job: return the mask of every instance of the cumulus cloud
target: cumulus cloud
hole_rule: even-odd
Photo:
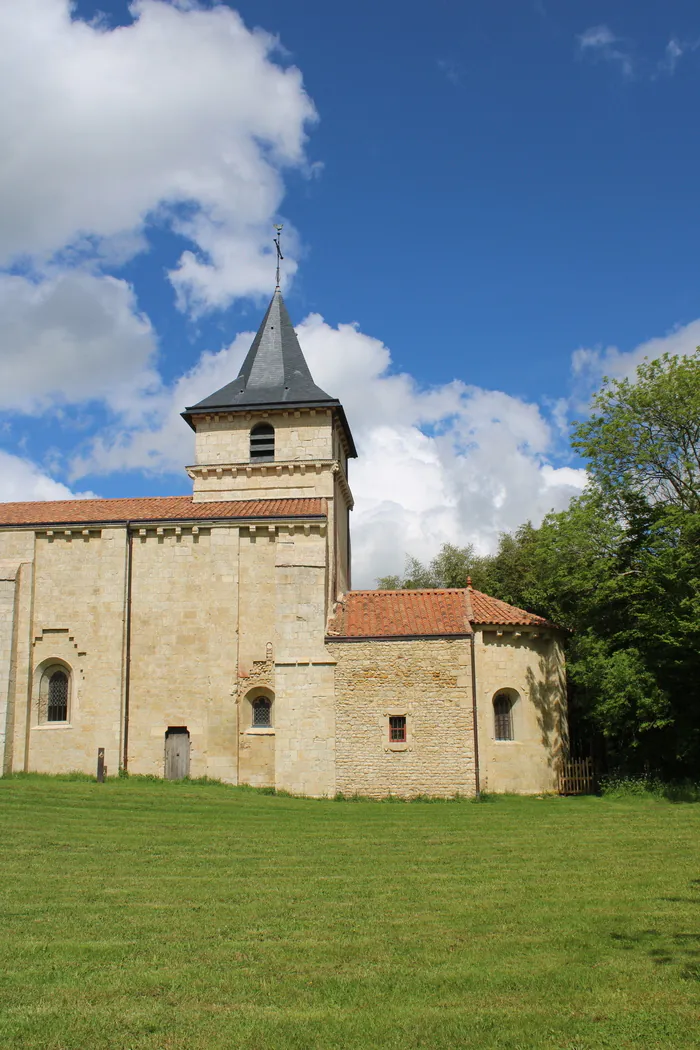
[[[665,353],[683,356],[692,354],[700,344],[700,318],[682,326],[676,327],[664,336],[648,340],[629,351],[622,351],[616,346],[592,348],[578,348],[572,355],[572,371],[576,387],[579,403],[585,402],[593,390],[599,386],[604,375],[613,378],[632,378],[637,368],[645,359],[652,360],[659,358]]]
[[[0,147],[5,158],[0,177],[0,266],[29,256],[38,264],[58,253],[90,255],[96,259],[122,259],[143,247],[147,221],[164,223],[192,242],[170,274],[182,307],[226,306],[234,297],[257,295],[269,288],[272,265],[270,226],[282,202],[284,170],[305,167],[305,133],[316,115],[297,68],[283,66],[276,38],[259,30],[248,30],[237,13],[224,5],[205,10],[192,0],[137,0],[131,6],[133,24],[115,28],[72,18],[70,0],[24,0],[0,5],[0,93],[5,101],[0,114]]]
[[[0,409],[39,413],[52,406],[80,403],[90,399],[101,399],[128,419],[131,405],[148,391],[158,387],[161,381],[153,368],[156,342],[151,323],[138,312],[133,291],[125,281],[80,271],[63,271],[37,282],[22,276],[0,274],[0,344],[3,349],[0,359]]]
[[[634,74],[634,66],[633,59],[628,46],[623,39],[618,36],[604,23],[587,29],[577,37],[580,54],[588,56],[594,59],[610,62],[618,65],[625,77],[631,78]]]
[[[312,314],[297,329],[311,371],[319,385],[343,401],[358,446],[359,460],[351,464],[351,483],[357,503],[353,518],[355,585],[372,586],[377,576],[401,570],[406,551],[427,559],[445,542],[474,543],[483,551],[493,548],[501,531],[512,529],[528,519],[537,521],[552,508],[561,509],[585,484],[585,471],[552,465],[554,427],[538,406],[498,391],[483,390],[457,381],[434,388],[420,387],[410,375],[392,372],[390,351],[383,343],[348,323],[330,327],[320,315]],[[145,469],[159,472],[180,471],[184,463],[193,461],[193,436],[178,413],[235,377],[253,336],[247,332],[217,354],[204,354],[194,368],[171,386],[144,396],[141,409],[152,425],[121,427],[103,435],[73,463],[74,476],[127,469]]]
[[[28,459],[0,450],[0,501],[11,501],[54,500],[72,498],[88,498],[94,494],[90,492],[75,493],[68,487],[52,478]]]

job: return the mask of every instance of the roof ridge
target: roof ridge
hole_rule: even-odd
[[[344,596],[354,594],[416,594],[427,593],[431,594],[442,593],[464,593],[468,588],[397,588],[393,589],[377,588],[371,589],[354,589],[344,592]]]

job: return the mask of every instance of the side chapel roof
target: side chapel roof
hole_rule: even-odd
[[[198,415],[224,412],[229,413],[242,410],[305,407],[327,407],[336,409],[348,441],[349,453],[353,458],[357,454],[344,411],[338,399],[332,397],[315,384],[287,310],[281,291],[276,288],[262,322],[236,379],[184,411],[183,418],[195,429],[193,418]]]
[[[461,589],[437,589],[386,591],[351,591],[342,596],[336,606],[327,631],[328,640],[369,638],[434,637],[465,637],[473,634],[473,625],[481,624],[533,626],[555,626],[541,617],[469,588]]]

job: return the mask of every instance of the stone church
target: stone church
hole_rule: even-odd
[[[352,591],[349,463],[357,454],[343,406],[314,383],[278,288],[236,380],[182,413],[195,435],[195,463],[185,468],[193,484],[191,496],[0,503],[0,750],[4,771],[94,772],[98,748],[104,748],[108,772],[213,778],[311,795],[448,796],[486,791],[540,792],[555,790],[566,733],[564,666],[560,631],[541,618],[474,590]]]

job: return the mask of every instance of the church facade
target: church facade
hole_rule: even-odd
[[[278,288],[236,380],[182,413],[195,435],[195,463],[185,468],[193,483],[192,496],[0,504],[0,750],[3,771],[94,772],[98,748],[104,748],[108,773],[209,777],[310,795],[443,796],[489,791],[541,792],[555,790],[566,739],[565,678],[561,633],[546,620],[473,590],[352,591],[351,583],[349,462],[357,453],[342,405],[314,384]]]

